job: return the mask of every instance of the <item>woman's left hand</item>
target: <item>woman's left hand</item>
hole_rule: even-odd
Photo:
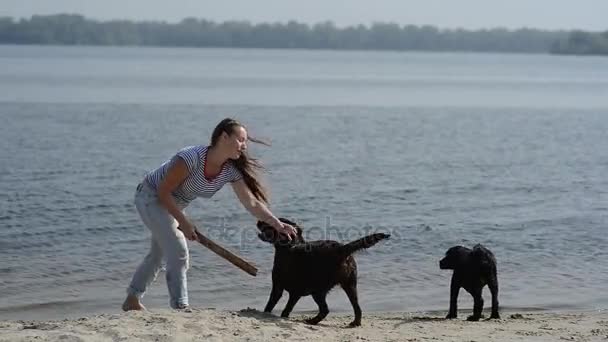
[[[277,231],[287,236],[289,240],[292,240],[297,238],[297,231],[294,227],[289,224],[282,222],[281,223],[281,230]]]

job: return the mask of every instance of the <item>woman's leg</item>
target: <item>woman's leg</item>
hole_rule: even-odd
[[[146,309],[139,301],[145,293],[148,286],[155,280],[162,265],[162,250],[152,233],[150,249],[149,252],[136,270],[133,276],[130,284],[127,290],[128,297],[123,304],[123,311]],[[150,227],[150,221],[146,212],[145,208],[150,199],[145,193],[140,193],[139,189],[135,198],[135,205],[142,220],[147,227]]]
[[[145,222],[152,233],[153,239],[159,247],[166,260],[166,277],[167,285],[170,297],[170,306],[177,309],[188,307],[187,282],[187,270],[189,267],[189,253],[186,239],[182,232],[177,229],[178,223],[157,200],[147,202],[142,211],[146,218]]]
[[[149,252],[136,270],[134,274],[128,289],[127,294],[135,296],[138,298],[142,298],[148,287],[156,278],[162,266],[162,250],[154,238],[152,238]]]

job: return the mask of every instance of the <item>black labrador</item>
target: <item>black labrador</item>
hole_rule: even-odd
[[[496,260],[494,255],[491,251],[480,244],[476,244],[472,250],[462,246],[456,246],[448,249],[444,258],[439,263],[440,269],[450,269],[454,270],[451,280],[449,313],[445,318],[450,319],[457,317],[457,300],[460,288],[463,288],[472,295],[474,302],[473,314],[466,319],[472,321],[478,321],[482,316],[483,305],[482,290],[485,285],[488,285],[492,298],[492,311],[490,319],[499,319],[498,302],[498,284]]]
[[[355,318],[349,325],[351,327],[360,326],[362,313],[358,302],[357,291],[357,265],[352,254],[358,250],[371,247],[381,240],[389,238],[390,235],[381,233],[373,234],[347,244],[342,244],[336,241],[324,240],[305,242],[302,234],[302,230],[296,223],[280,217],[280,221],[293,225],[298,231],[297,237],[289,242],[283,234],[278,234],[275,229],[262,221],[258,221],[257,226],[260,231],[259,238],[264,241],[275,245],[275,253],[272,274],[272,290],[264,312],[271,313],[285,289],[289,294],[289,299],[280,317],[288,317],[297,302],[301,297],[311,295],[319,308],[319,312],[316,316],[306,320],[308,324],[317,324],[327,316],[329,311],[326,301],[326,297],[329,291],[338,284],[342,287],[349,299],[354,310]]]

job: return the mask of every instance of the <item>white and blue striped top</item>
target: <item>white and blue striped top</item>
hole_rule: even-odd
[[[158,168],[148,173],[145,178],[147,182],[152,188],[156,190],[161,181],[176,158],[180,158],[184,160],[190,173],[182,183],[172,194],[178,206],[182,209],[186,207],[191,201],[198,197],[210,198],[227,183],[237,181],[242,179],[242,174],[234,165],[232,161],[227,161],[222,167],[221,171],[218,175],[211,179],[206,178],[204,174],[204,167],[208,150],[208,146],[200,145],[183,148],[177,154],[165,162]]]

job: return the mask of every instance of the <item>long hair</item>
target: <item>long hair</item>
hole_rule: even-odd
[[[238,159],[232,161],[235,167],[239,170],[243,177],[245,183],[253,195],[259,200],[268,203],[269,198],[266,188],[259,182],[257,172],[258,170],[263,171],[264,169],[263,165],[255,158],[251,157],[245,149],[240,155]],[[228,118],[224,118],[215,128],[211,137],[211,147],[215,146],[219,140],[220,136],[225,132],[229,135],[233,133],[235,128],[240,127],[246,127],[234,119]],[[248,135],[248,141],[268,146],[271,146],[266,142],[253,138]]]

